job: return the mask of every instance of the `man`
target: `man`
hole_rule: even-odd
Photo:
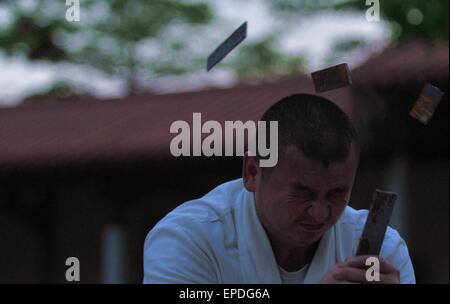
[[[348,117],[336,105],[324,98],[312,95],[300,94],[284,98],[266,111],[261,121],[278,121],[279,159],[277,165],[271,168],[260,168],[257,157],[246,154],[243,159],[243,178],[220,185],[201,198],[183,204],[171,212],[150,231],[144,244],[144,283],[366,283],[366,256],[354,257],[368,212],[364,210],[357,211],[347,206],[356,174],[359,158],[359,146],[356,132]],[[380,254],[380,283],[415,283],[414,273],[406,244],[395,230],[388,228]]]

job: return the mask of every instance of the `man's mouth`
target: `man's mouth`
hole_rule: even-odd
[[[305,230],[309,232],[315,232],[319,231],[323,228],[325,224],[324,223],[320,224],[310,224],[300,223],[300,227],[301,226],[303,230]]]

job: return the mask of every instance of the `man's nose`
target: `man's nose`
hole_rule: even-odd
[[[309,211],[309,216],[311,216],[318,224],[322,224],[323,223],[327,220],[330,215],[330,206],[328,202],[326,201],[315,200],[317,201],[313,202],[311,206],[308,211]]]

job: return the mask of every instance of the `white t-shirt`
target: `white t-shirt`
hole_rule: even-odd
[[[202,197],[182,204],[167,215],[149,232],[144,245],[144,283],[232,283],[282,283],[280,271],[269,240],[256,212],[254,194],[244,188],[242,178],[222,184]],[[369,210],[356,210],[347,206],[337,223],[322,236],[314,256],[303,279],[304,284],[318,283],[333,266],[355,255]],[[380,255],[400,270],[400,283],[415,283],[414,272],[405,241],[400,236],[393,228],[387,228]]]
[[[281,280],[283,284],[303,284],[308,270],[308,264],[298,270],[293,272],[289,272],[285,270],[280,266],[279,267],[280,272]]]

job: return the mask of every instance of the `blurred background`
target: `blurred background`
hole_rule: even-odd
[[[449,283],[449,241],[448,96],[446,92],[430,123],[423,125],[407,115],[423,87],[428,82],[448,93],[448,0],[347,1],[269,0],[111,0],[107,1],[19,0],[0,0],[0,283],[65,283],[66,258],[77,257],[81,263],[81,283],[140,283],[142,279],[142,256],[144,237],[156,222],[180,203],[201,196],[218,184],[241,176],[241,159],[237,157],[172,157],[169,150],[171,123],[177,120],[192,121],[192,112],[201,112],[203,120],[256,120],[273,103],[290,93],[314,92],[310,72],[344,62],[352,69],[353,86],[321,94],[337,103],[353,120],[363,140],[363,153],[351,204],[354,208],[369,208],[374,189],[381,188],[398,192],[399,196],[391,223],[407,241],[419,283]],[[248,22],[248,38],[210,72],[206,72],[206,57],[244,21]],[[79,22],[65,16],[79,2]],[[373,9],[380,8],[379,20],[374,20]]]

